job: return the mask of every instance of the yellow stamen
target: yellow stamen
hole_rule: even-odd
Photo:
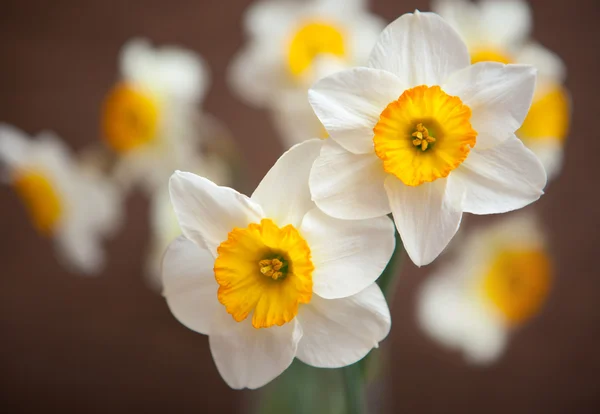
[[[312,295],[312,273],[314,269],[311,259],[310,248],[297,229],[290,225],[280,228],[271,219],[264,219],[259,223],[250,224],[246,229],[234,228],[228,235],[228,239],[217,248],[218,256],[214,265],[215,278],[219,285],[218,299],[237,322],[242,321],[252,312],[252,323],[255,328],[265,328],[275,325],[282,325],[292,320],[297,314],[299,305],[310,302]]]
[[[33,171],[20,171],[16,173],[13,183],[15,189],[21,198],[28,211],[35,228],[43,235],[48,236],[52,233],[57,226],[62,216],[63,210],[61,199],[55,187],[47,175],[40,171]]]
[[[314,21],[305,24],[295,33],[289,45],[288,56],[288,66],[291,73],[295,78],[301,75],[310,68],[315,58],[321,55],[331,55],[342,58],[346,55],[346,49],[344,35],[340,29],[329,23],[318,21]]]
[[[123,83],[116,86],[112,89],[106,98],[103,106],[102,125],[105,139],[110,147],[117,152],[126,152],[149,143],[156,138],[158,128],[159,112],[157,102],[148,94],[128,84]]]
[[[423,85],[405,91],[398,99],[389,104],[381,114],[378,122],[373,129],[374,135],[373,140],[376,154],[383,162],[384,170],[400,179],[406,185],[415,186],[447,176],[465,160],[476,141],[477,133],[470,124],[471,110],[458,97],[448,95],[438,86],[429,87]],[[416,147],[421,151],[415,151]]]

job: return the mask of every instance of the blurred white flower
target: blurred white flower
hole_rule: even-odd
[[[453,262],[443,263],[424,284],[419,295],[417,312],[420,325],[425,332],[444,346],[462,351],[469,362],[485,365],[496,360],[504,350],[511,334],[538,313],[545,303],[552,281],[552,262],[547,250],[544,235],[539,228],[534,216],[526,213],[507,218],[483,230],[476,230],[466,238],[465,243],[456,246],[456,255]]]
[[[116,188],[99,173],[77,162],[59,138],[50,132],[41,132],[32,140],[21,131],[9,125],[0,124],[0,159],[3,164],[3,180],[14,188],[28,211],[33,225],[40,234],[54,239],[59,255],[64,264],[75,271],[90,274],[100,271],[104,262],[103,239],[115,231],[121,220],[122,206],[120,196]]]
[[[368,66],[344,70],[319,80],[309,91],[309,101],[329,134],[312,169],[309,182],[313,201],[327,214],[342,219],[364,219],[392,213],[407,252],[414,263],[420,266],[431,262],[443,251],[459,228],[463,212],[479,214],[501,213],[521,208],[540,198],[546,183],[546,174],[539,160],[515,135],[526,115],[532,99],[535,82],[535,68],[525,65],[504,65],[493,61],[471,65],[467,47],[456,32],[437,14],[417,12],[400,17],[383,31],[372,53]]]
[[[285,144],[291,145],[323,134],[322,126],[306,102],[306,90],[316,79],[340,68],[365,64],[384,24],[383,20],[367,11],[367,0],[260,0],[252,4],[245,13],[244,25],[249,41],[232,62],[229,72],[229,79],[232,89],[250,105],[272,109],[279,132]]]
[[[522,126],[517,132],[517,136],[539,157],[551,178],[559,174],[562,164],[564,143],[569,130],[571,106],[570,95],[563,85],[566,75],[566,70],[562,61],[557,55],[530,39],[532,24],[532,14],[527,2],[523,0],[481,0],[475,3],[465,0],[435,0],[432,5],[432,9],[446,19],[463,37],[470,51],[472,62],[495,61],[503,63],[521,63],[530,64],[538,69],[538,79],[532,106]]]
[[[197,162],[200,130],[204,127],[198,107],[205,95],[210,81],[205,62],[193,52],[172,46],[155,48],[145,39],[134,39],[125,44],[120,54],[120,65],[121,79],[108,94],[104,102],[102,116],[102,126],[105,142],[120,156],[114,176],[125,186],[140,182],[148,191],[153,191],[156,187],[165,185],[172,172],[178,168],[187,168]]]
[[[280,158],[261,182],[251,198],[190,173],[176,172],[170,180],[171,199],[184,235],[172,243],[165,255],[163,265],[164,295],[174,316],[190,329],[208,335],[211,351],[217,367],[225,381],[233,388],[258,388],[282,373],[296,357],[308,364],[319,367],[341,367],[358,361],[387,336],[390,328],[390,315],[384,296],[375,281],[389,261],[395,245],[393,223],[386,217],[351,222],[332,218],[322,213],[311,200],[307,182],[310,168],[321,147],[320,140],[311,140],[294,147]]]

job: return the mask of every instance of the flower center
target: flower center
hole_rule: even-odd
[[[312,295],[312,273],[314,269],[311,259],[311,250],[296,228],[290,225],[280,228],[271,219],[264,219],[259,223],[252,223],[246,228],[234,228],[228,235],[228,239],[217,248],[218,255],[214,267],[215,277],[219,285],[218,299],[237,322],[245,320],[252,311],[252,323],[255,328],[266,328],[276,325],[280,326],[292,320],[296,315],[300,304],[310,302]]]
[[[384,170],[400,179],[406,185],[415,186],[447,176],[465,160],[471,148],[475,146],[477,133],[470,124],[471,110],[457,97],[448,95],[438,86],[430,87],[422,85],[405,91],[399,98],[388,105],[381,114],[378,122],[373,129],[374,135],[373,141],[376,154],[383,162]]]
[[[483,280],[483,292],[485,297],[504,318],[509,324],[514,325],[524,322],[539,311],[547,296],[551,281],[551,263],[549,257],[543,250],[535,249],[531,250],[504,250],[497,254],[490,267],[488,272]]]
[[[297,77],[303,74],[306,70],[310,68],[315,58],[320,55],[327,54],[339,57],[344,57],[346,53],[346,49],[343,32],[331,24],[317,21],[315,22],[310,22],[302,26],[293,36],[288,48],[288,66],[289,70],[293,76]]]
[[[44,174],[38,171],[25,171],[18,172],[13,182],[14,187],[27,209],[35,228],[42,234],[47,236],[51,235],[54,230],[57,226],[62,215],[63,210],[60,196],[51,182]]]
[[[471,50],[471,63],[474,64],[479,62],[483,62],[490,61],[499,62],[505,64],[513,63],[513,59],[503,50],[493,47],[476,47]]]
[[[554,85],[540,96],[535,96],[531,107],[521,127],[516,134],[527,143],[540,140],[551,139],[556,139],[562,142],[566,137],[569,127],[570,118],[569,99],[565,89],[559,85]]]
[[[122,83],[115,86],[109,93],[104,102],[102,120],[103,133],[108,145],[117,152],[126,152],[144,145],[155,139],[158,127],[159,110],[157,103],[152,97],[129,84]]]

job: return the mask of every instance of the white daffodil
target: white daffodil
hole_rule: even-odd
[[[552,52],[530,39],[532,24],[532,14],[527,2],[523,0],[482,0],[476,3],[464,0],[435,0],[432,5],[432,9],[446,19],[463,37],[470,51],[472,63],[487,61],[495,61],[503,63],[521,63],[530,64],[538,69],[538,79],[532,105],[522,127],[515,133],[541,160],[549,176],[553,177],[559,172],[562,164],[564,142],[568,132],[570,120],[570,97],[563,85],[566,75],[566,70],[560,58]]]
[[[106,144],[120,156],[115,175],[126,186],[138,181],[151,191],[164,184],[176,168],[188,168],[196,162],[199,130],[202,126],[201,116],[198,112],[198,107],[206,93],[209,81],[207,69],[202,59],[192,52],[172,46],[154,48],[147,40],[135,39],[128,42],[121,51],[120,62],[121,80],[114,86],[105,99],[102,111],[102,129]]]
[[[115,188],[98,173],[78,164],[64,145],[53,133],[43,132],[33,139],[14,127],[0,123],[0,159],[3,165],[3,180],[13,187],[27,209],[33,225],[41,235],[51,237],[55,240],[60,257],[66,265],[76,271],[88,274],[96,273],[101,269],[104,259],[102,240],[113,232],[120,222],[121,214],[120,198]]]
[[[383,31],[373,51],[368,66],[341,71],[318,81],[309,92],[309,101],[332,139],[326,140],[310,174],[310,187],[313,201],[327,214],[341,219],[364,219],[392,213],[406,250],[415,264],[424,265],[434,260],[447,245],[459,228],[463,212],[478,214],[502,213],[523,207],[539,198],[546,183],[546,174],[538,159],[515,135],[527,113],[534,91],[535,71],[531,66],[488,62],[471,65],[467,48],[457,33],[437,14],[417,12],[400,17]]]
[[[505,348],[510,335],[539,312],[546,300],[552,280],[552,262],[545,245],[545,239],[534,218],[529,215],[521,215],[503,220],[482,231],[476,231],[467,237],[466,242],[459,246],[455,260],[439,268],[424,284],[418,299],[418,318],[423,330],[433,338],[445,346],[462,351],[469,362],[481,364],[491,363],[498,358]]]
[[[250,198],[191,173],[175,172],[170,183],[171,200],[184,235],[171,244],[164,257],[163,268],[164,295],[171,310],[177,319],[191,329],[209,336],[210,348],[218,370],[232,388],[258,388],[281,374],[296,357],[307,364],[319,367],[341,367],[360,360],[387,335],[390,327],[390,315],[382,292],[374,282],[384,269],[394,249],[394,226],[387,217],[355,221],[338,220],[325,215],[311,201],[307,182],[310,168],[321,147],[320,140],[311,140],[294,147],[279,159]]]
[[[276,126],[286,145],[292,145],[308,138],[321,137],[323,133],[322,126],[306,102],[306,91],[314,81],[329,71],[341,68],[365,64],[379,34],[385,25],[382,19],[368,12],[366,0],[259,0],[250,6],[245,15],[244,26],[249,42],[233,60],[229,73],[229,82],[233,90],[250,105],[272,109]]]

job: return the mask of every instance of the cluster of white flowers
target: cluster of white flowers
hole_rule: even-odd
[[[406,13],[386,27],[381,19],[369,13],[364,0],[259,0],[248,9],[244,22],[249,41],[230,64],[229,85],[248,103],[268,110],[289,150],[279,158],[250,197],[222,185],[230,183],[230,171],[220,158],[201,152],[202,137],[224,136],[223,130],[198,110],[209,84],[206,66],[199,56],[175,47],[153,48],[146,40],[132,40],[122,49],[120,80],[108,94],[102,109],[102,130],[112,158],[110,175],[103,175],[96,164],[77,162],[54,136],[44,133],[32,141],[7,124],[0,128],[0,155],[7,167],[5,177],[24,201],[39,232],[54,236],[64,257],[83,272],[97,272],[102,262],[101,239],[117,228],[125,190],[140,184],[151,197],[153,241],[147,266],[174,316],[188,328],[209,336],[210,348],[219,373],[232,388],[259,388],[280,375],[296,358],[314,367],[340,368],[361,360],[389,334],[392,320],[384,294],[376,283],[396,250],[396,230],[408,255],[416,266],[428,265],[444,251],[459,230],[464,213],[479,215],[506,213],[529,205],[542,196],[548,176],[557,176],[570,115],[569,96],[562,85],[566,72],[558,57],[529,40],[531,13],[523,1],[435,1],[436,13]],[[418,305],[418,317],[425,332],[447,346],[463,350],[470,361],[486,364],[501,354],[511,330],[535,314],[544,302],[550,285],[552,268],[543,235],[530,212],[464,237],[455,257],[424,284]]]

